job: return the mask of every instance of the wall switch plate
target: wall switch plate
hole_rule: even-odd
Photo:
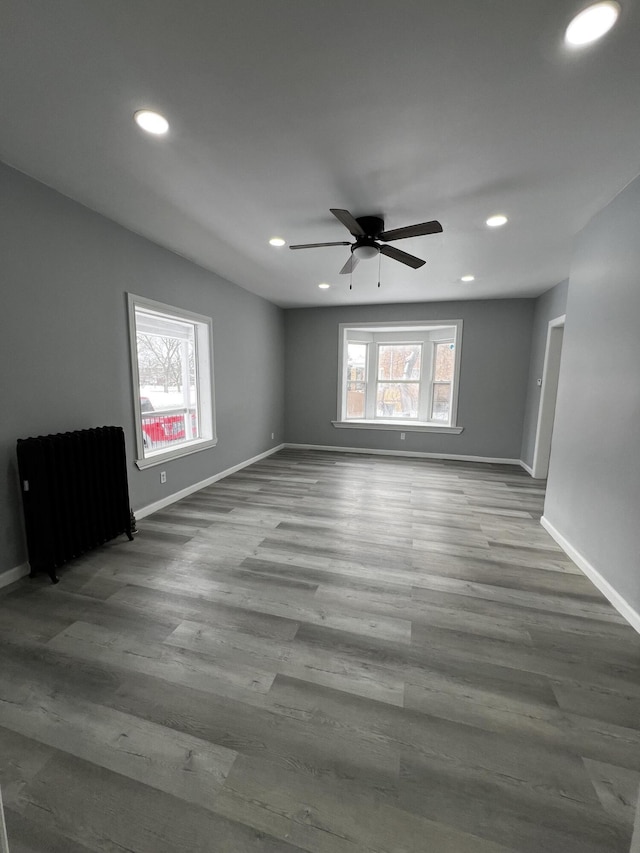
[[[275,435],[272,431],[271,435],[271,439],[274,440]]]
[[[537,385],[540,387],[542,384],[542,378],[538,378],[537,381]]]
[[[401,440],[405,440],[405,433],[403,432],[400,433],[400,438]]]
[[[162,484],[166,483],[167,479],[167,476],[165,471],[161,471],[163,472],[160,472],[160,480],[161,484]]]

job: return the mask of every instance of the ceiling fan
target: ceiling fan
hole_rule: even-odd
[[[424,265],[425,261],[391,246],[379,244],[401,239],[439,233],[443,231],[442,225],[436,220],[385,231],[383,218],[375,216],[354,217],[349,211],[340,209],[330,209],[331,213],[343,224],[356,239],[353,243],[346,241],[291,245],[290,250],[334,246],[351,246],[351,256],[340,271],[340,275],[351,273],[359,261],[375,257],[380,253],[415,269]]]

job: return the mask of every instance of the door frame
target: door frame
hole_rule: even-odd
[[[532,469],[532,476],[536,479],[546,479],[548,472],[557,396],[561,354],[566,313],[549,321],[548,326],[543,369],[541,393],[536,431]]]

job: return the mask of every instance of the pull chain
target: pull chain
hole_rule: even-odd
[[[350,266],[350,282],[349,289],[352,290],[353,267],[353,256],[352,258],[352,262]]]
[[[378,280],[378,288],[382,287],[381,286],[380,278],[381,262],[381,254],[379,251],[378,255],[379,261]]]

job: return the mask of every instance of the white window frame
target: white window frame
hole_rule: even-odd
[[[451,398],[453,391],[453,380],[438,380],[435,378],[436,364],[436,355],[437,347],[455,344],[454,339],[448,340],[440,340],[432,342],[431,377],[431,382],[429,396],[429,418],[433,423],[438,422],[438,420],[433,418],[434,398],[435,386],[446,385],[451,386],[450,405],[451,407]]]
[[[462,319],[429,321],[406,321],[383,323],[339,323],[337,418],[331,422],[338,428],[394,430],[460,434],[464,428],[458,424],[459,383],[462,349]],[[376,414],[376,394],[378,379],[378,347],[386,344],[397,345],[423,343],[418,418],[385,418]],[[431,420],[432,408],[435,343],[454,343],[455,348],[454,371],[452,385],[449,423]],[[368,344],[364,418],[347,418],[347,343]],[[442,338],[431,338],[432,334],[442,333]],[[427,355],[431,363],[425,364]]]
[[[353,339],[348,342],[355,345],[365,346],[367,349],[367,356],[365,361],[364,376],[364,380],[349,380],[348,375],[348,360],[344,366],[344,405],[345,411],[348,392],[348,387],[350,382],[355,382],[364,384],[365,388],[365,416],[368,417],[367,404],[367,398],[366,391],[369,381],[370,371],[371,367],[370,362],[370,351],[369,342],[365,340],[362,341]]]
[[[127,293],[130,355],[136,440],[136,466],[141,470],[213,447],[217,444],[214,389],[213,354],[213,326],[211,318],[147,298]],[[195,325],[195,335],[198,417],[202,437],[181,442],[179,446],[149,449],[145,448],[142,421],[137,343],[136,308],[172,319]]]

